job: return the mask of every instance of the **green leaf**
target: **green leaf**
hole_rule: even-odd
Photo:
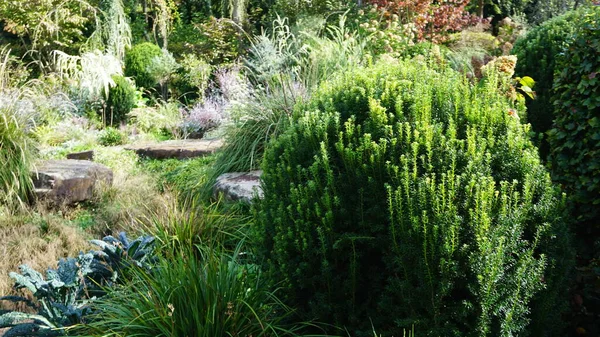
[[[519,82],[523,87],[527,87],[531,88],[534,87],[535,83],[536,83],[532,78],[528,76],[523,76],[525,77],[520,78]]]

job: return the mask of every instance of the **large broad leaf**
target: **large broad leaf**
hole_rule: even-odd
[[[536,82],[530,77],[528,76],[523,76],[525,77],[521,77],[519,81],[522,86],[527,86],[525,87],[533,88]]]
[[[34,322],[38,322],[50,328],[56,328],[56,326],[49,321],[44,317],[40,315],[24,313],[20,312],[10,312],[0,316],[0,328],[13,326],[33,320]]]
[[[18,288],[26,288],[35,294],[47,283],[43,278],[42,274],[38,272],[26,265],[22,265],[19,267],[21,274],[13,272],[9,273],[9,276],[15,280],[15,286]]]

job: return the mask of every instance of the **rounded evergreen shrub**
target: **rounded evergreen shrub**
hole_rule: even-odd
[[[127,137],[121,132],[117,129],[109,127],[100,132],[97,139],[98,143],[103,146],[113,146],[125,144],[127,141]]]
[[[258,255],[291,304],[309,317],[346,327],[355,336],[372,336],[372,325],[388,336],[401,336],[403,328],[414,327],[423,336],[502,336],[545,335],[560,318],[559,300],[567,267],[570,262],[569,236],[563,217],[563,202],[527,136],[527,126],[520,123],[516,109],[497,89],[498,79],[491,78],[474,87],[461,75],[451,70],[435,71],[418,62],[410,61],[406,63],[383,64],[341,75],[320,88],[285,133],[269,146],[265,155],[262,180],[264,199],[255,204],[256,223],[254,231]]]
[[[540,144],[540,152],[544,159],[548,154],[548,148],[545,133],[551,128],[553,119],[553,105],[551,99],[552,95],[551,90],[556,72],[560,70],[557,63],[557,57],[565,47],[569,38],[577,28],[577,23],[581,18],[582,10],[570,12],[552,19],[533,29],[515,43],[512,53],[517,56],[518,62],[515,71],[516,77],[531,76],[536,82],[534,89],[536,93],[536,99],[527,101],[527,120],[532,126],[532,130],[537,133],[541,140]]]
[[[127,79],[122,76],[113,76],[114,86],[109,89],[108,97],[106,100],[105,119],[107,124],[112,125],[119,125],[122,121],[126,121],[128,113],[135,107],[136,93],[136,89]]]
[[[574,35],[573,39],[558,62],[559,71],[556,75],[554,83],[554,111],[555,119],[553,127],[549,134],[550,154],[553,180],[559,183],[565,188],[579,224],[577,231],[587,238],[597,238],[600,233],[600,57],[600,8],[596,7],[579,17],[580,27]]]
[[[149,69],[155,57],[160,57],[163,55],[160,47],[154,44],[146,42],[134,46],[126,52],[125,59],[125,76],[133,77],[137,86],[145,88],[152,88],[156,86],[158,82],[157,79],[152,76]]]

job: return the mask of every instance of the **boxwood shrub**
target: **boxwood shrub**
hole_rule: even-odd
[[[569,236],[563,215],[564,203],[527,135],[527,126],[519,122],[517,108],[497,91],[497,78],[485,79],[475,87],[453,70],[432,70],[414,60],[409,63],[382,64],[344,74],[324,84],[305,106],[297,108],[297,117],[291,127],[267,149],[263,166],[264,199],[256,204],[254,233],[259,257],[285,295],[288,302],[310,317],[344,327],[354,336],[372,336],[372,326],[385,335],[401,336],[403,328],[414,327],[422,336],[523,336],[529,333],[538,336],[559,332],[560,295],[570,259]]]
[[[158,83],[156,78],[153,77],[149,70],[149,66],[151,65],[153,58],[162,56],[162,52],[160,47],[154,44],[146,42],[134,46],[126,52],[125,59],[125,76],[133,77],[137,86],[142,87],[147,89],[155,87]]]
[[[106,102],[106,109],[104,112],[107,124],[112,125],[118,125],[122,122],[127,120],[127,114],[135,107],[136,91],[135,87],[123,76],[113,76],[114,86],[110,88]]]

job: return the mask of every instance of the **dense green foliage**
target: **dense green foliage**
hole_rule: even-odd
[[[110,87],[106,101],[106,107],[104,113],[106,124],[111,125],[118,125],[127,120],[127,114],[134,108],[136,99],[136,89],[127,79],[122,76],[113,76],[112,78],[115,84],[114,86]]]
[[[527,101],[527,120],[532,126],[532,130],[539,134],[540,139],[545,139],[545,133],[551,128],[553,119],[553,105],[551,99],[552,95],[551,91],[556,71],[560,71],[557,61],[558,56],[566,46],[569,38],[576,29],[576,23],[582,15],[582,11],[574,11],[550,20],[533,29],[517,41],[512,52],[517,56],[518,60],[514,73],[518,76],[531,76],[536,82],[534,89],[536,93],[536,99]],[[547,157],[548,151],[545,140],[540,143],[542,157]]]
[[[155,57],[161,57],[163,54],[160,47],[154,44],[146,42],[134,46],[126,52],[125,59],[125,76],[129,76],[134,78],[137,86],[142,87],[147,89],[152,88],[157,85],[158,81],[157,79],[153,77],[149,69]]]
[[[267,149],[263,166],[264,201],[257,203],[255,233],[260,255],[274,279],[280,283],[290,303],[309,316],[343,325],[358,336],[369,334],[371,324],[389,335],[402,335],[402,329],[414,325],[427,336],[521,336],[532,330],[536,336],[558,331],[552,323],[558,322],[557,296],[569,261],[568,234],[563,217],[563,204],[527,135],[527,127],[520,123],[509,101],[498,92],[495,75],[474,87],[453,70],[432,70],[419,62],[388,64],[346,73],[322,86],[300,118]]]
[[[553,179],[564,187],[581,224],[578,231],[585,236],[594,239],[600,233],[600,56],[600,8],[596,7],[586,13],[581,13],[578,17],[580,28],[575,32],[574,37],[565,51],[560,57],[558,64],[559,72],[555,75],[554,88],[555,121],[549,139],[551,150],[550,158]],[[589,236],[594,232],[596,236]]]

